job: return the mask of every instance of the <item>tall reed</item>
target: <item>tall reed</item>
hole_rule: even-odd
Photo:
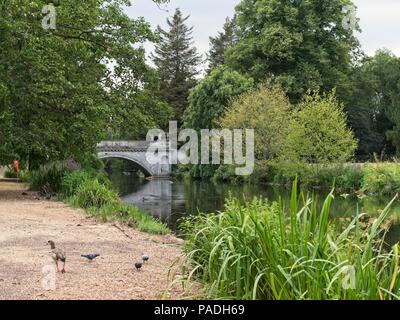
[[[184,222],[186,262],[183,269],[186,280],[200,282],[205,290],[204,294],[208,297],[243,299],[399,299],[400,281],[398,275],[398,246],[394,246],[390,252],[385,252],[383,244],[384,235],[379,227],[387,216],[391,203],[382,211],[379,217],[371,226],[364,230],[359,222],[361,215],[356,215],[351,223],[342,229],[331,224],[329,217],[330,206],[334,198],[332,193],[327,197],[321,210],[317,213],[317,205],[313,199],[308,199],[301,193],[297,193],[297,182],[294,181],[289,208],[277,203],[270,203],[261,199],[255,199],[243,206],[235,199],[227,199],[225,212],[209,216],[201,216]]]

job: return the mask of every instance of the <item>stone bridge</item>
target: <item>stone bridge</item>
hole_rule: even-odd
[[[169,177],[171,172],[171,165],[169,164],[168,157],[165,157],[159,164],[152,164],[147,161],[146,153],[150,146],[150,142],[146,141],[102,141],[97,145],[98,151],[98,156],[100,159],[113,158],[125,159],[136,163],[142,170],[146,177],[165,178]]]

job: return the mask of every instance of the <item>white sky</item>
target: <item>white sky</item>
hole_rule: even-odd
[[[160,10],[151,0],[133,0],[133,6],[126,9],[127,14],[133,18],[143,16],[154,28],[158,25],[165,27],[167,17],[173,14],[176,7],[180,8],[185,16],[190,14],[189,25],[194,26],[194,35],[195,44],[199,52],[205,55],[209,48],[209,36],[215,36],[221,29],[226,17],[232,17],[234,12],[234,8],[241,0],[171,0],[169,5],[163,6],[164,10]],[[400,0],[352,0],[358,8],[357,15],[360,20],[360,25],[362,29],[362,33],[357,35],[361,43],[363,50],[369,55],[373,55],[376,50],[382,48],[387,48],[400,57]],[[145,45],[148,51],[152,50],[152,45]]]

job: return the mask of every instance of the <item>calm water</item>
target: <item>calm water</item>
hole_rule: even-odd
[[[207,181],[181,181],[155,180],[149,181],[128,175],[112,174],[110,177],[121,193],[124,202],[133,204],[157,218],[168,224],[171,229],[177,231],[179,227],[179,219],[189,215],[194,215],[200,212],[209,213],[224,209],[224,199],[230,194],[241,199],[251,199],[255,196],[262,196],[267,198],[271,201],[282,199],[284,203],[289,203],[290,191],[284,188],[276,188],[268,186],[252,185],[237,185]],[[357,211],[371,215],[375,215],[386,206],[390,199],[375,199],[368,197],[361,199],[354,197],[346,197],[336,194],[331,211],[332,218],[347,217],[354,216]],[[396,222],[389,236],[391,241],[400,241],[400,223]],[[400,201],[397,201],[392,209],[392,215],[398,222],[400,215]],[[329,191],[313,191],[321,204]]]

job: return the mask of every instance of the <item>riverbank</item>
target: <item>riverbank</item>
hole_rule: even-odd
[[[176,260],[181,258],[181,241],[170,235],[163,236],[153,235],[112,223],[102,223],[98,220],[89,217],[80,209],[74,209],[60,202],[37,200],[35,192],[27,192],[23,184],[0,182],[0,299],[125,299],[155,299],[161,297],[171,280],[168,276],[170,267]],[[49,247],[45,245],[48,240],[53,240],[65,249],[67,254],[66,273],[56,275],[56,289],[48,291],[43,289],[41,283],[44,276],[42,267],[53,264],[49,254]],[[150,260],[138,273],[131,264],[143,253],[150,255]],[[102,255],[91,263],[84,260],[80,255],[94,252]],[[177,299],[182,293],[177,287],[169,291],[168,298]]]

